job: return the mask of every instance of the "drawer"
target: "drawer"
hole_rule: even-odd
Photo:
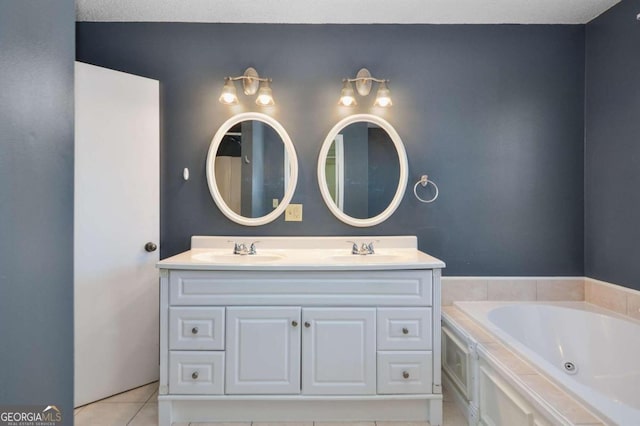
[[[171,351],[169,355],[169,393],[174,394],[224,394],[224,352],[204,351],[197,352],[189,351]]]
[[[225,308],[221,307],[171,307],[169,310],[169,349],[198,350],[223,350],[225,339],[224,333],[225,327],[224,323],[225,319]]]
[[[377,350],[432,350],[432,308],[378,308],[377,313]]]
[[[432,394],[433,376],[432,372],[433,366],[433,356],[431,351],[378,351],[377,356],[377,394]]]
[[[285,306],[432,306],[432,270],[364,271],[275,271],[271,272],[259,271],[211,271],[173,270],[169,272],[170,304],[184,306],[224,305],[255,306]]]

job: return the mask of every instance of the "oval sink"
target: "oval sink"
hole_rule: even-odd
[[[268,254],[244,255],[225,254],[208,252],[206,253],[201,253],[192,255],[192,259],[204,262],[229,264],[246,263],[257,263],[278,261],[283,259],[283,256]]]

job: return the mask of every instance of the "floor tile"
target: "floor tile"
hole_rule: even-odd
[[[466,419],[464,415],[454,402],[447,402],[443,404],[443,426],[467,426],[468,424]]]
[[[251,426],[251,422],[192,422],[191,421],[190,426]]]
[[[128,391],[127,391],[99,401],[99,402],[104,403],[138,402],[146,403],[152,395],[152,394],[156,392],[158,388],[158,382],[154,382]]]
[[[88,405],[77,414],[74,418],[74,422],[75,426],[103,426],[126,425],[144,405],[143,403],[109,403],[99,402]]]
[[[142,408],[128,424],[128,426],[158,426],[158,404],[151,402],[145,404]]]
[[[253,421],[252,426],[314,426],[314,422],[254,422]]]
[[[376,426],[376,422],[364,421],[362,422],[313,422],[314,426]]]
[[[430,426],[429,422],[420,422],[422,421],[414,422],[392,421],[378,421],[377,423],[376,421],[376,426]]]

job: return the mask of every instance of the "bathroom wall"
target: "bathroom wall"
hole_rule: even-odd
[[[585,268],[586,276],[640,290],[640,169],[640,22],[635,19],[640,10],[640,0],[625,0],[590,23],[586,27],[586,140],[585,173]]]
[[[162,109],[161,244],[162,258],[189,248],[189,236],[196,234],[258,235],[366,235],[417,234],[421,249],[447,261],[446,275],[583,275],[584,26],[504,25],[259,25],[154,23],[78,23],[77,28],[77,56],[78,60],[157,79],[161,82]],[[259,109],[252,98],[240,94],[240,106],[232,109],[217,102],[224,76],[241,74],[250,65],[272,79],[276,107],[264,110],[281,122],[295,142],[300,164],[300,176],[293,202],[304,204],[304,219],[301,223],[278,221],[258,228],[243,227],[226,220],[212,201],[205,181],[205,156],[216,129],[235,112]],[[387,222],[369,229],[353,229],[334,218],[323,203],[316,179],[316,160],[326,134],[341,117],[356,113],[376,112],[393,124],[405,142],[410,170],[406,196],[396,213]],[[394,105],[388,110],[372,110],[374,96],[358,98],[359,106],[353,109],[337,106],[342,77],[353,76],[364,65],[377,76],[389,79]],[[414,199],[412,186],[425,172],[441,187],[440,199],[428,206]],[[183,167],[190,167],[192,177],[187,183],[181,179]]]
[[[73,89],[73,71],[75,51],[74,29],[75,9],[73,0],[41,1],[2,1],[0,5],[0,406],[7,409],[7,404],[54,405],[61,409],[65,425],[73,425],[73,135],[74,130]]]

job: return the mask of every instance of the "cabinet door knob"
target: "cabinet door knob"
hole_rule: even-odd
[[[294,320],[291,322],[292,327],[296,327],[298,326],[298,322]]]
[[[305,321],[304,325],[306,328],[310,328],[311,324],[310,323]]]
[[[406,334],[410,333],[409,332],[408,328],[404,327],[402,330],[402,333],[406,335]]]
[[[405,379],[407,379],[411,376],[410,375],[407,371],[403,371],[403,373],[402,374]]]
[[[197,379],[199,375],[197,371],[194,371],[192,374],[192,379],[196,380]]]
[[[191,331],[194,335],[198,334],[198,327],[193,327]]]
[[[148,252],[152,252],[156,250],[157,249],[157,245],[152,242],[149,242],[145,244],[144,249]]]

